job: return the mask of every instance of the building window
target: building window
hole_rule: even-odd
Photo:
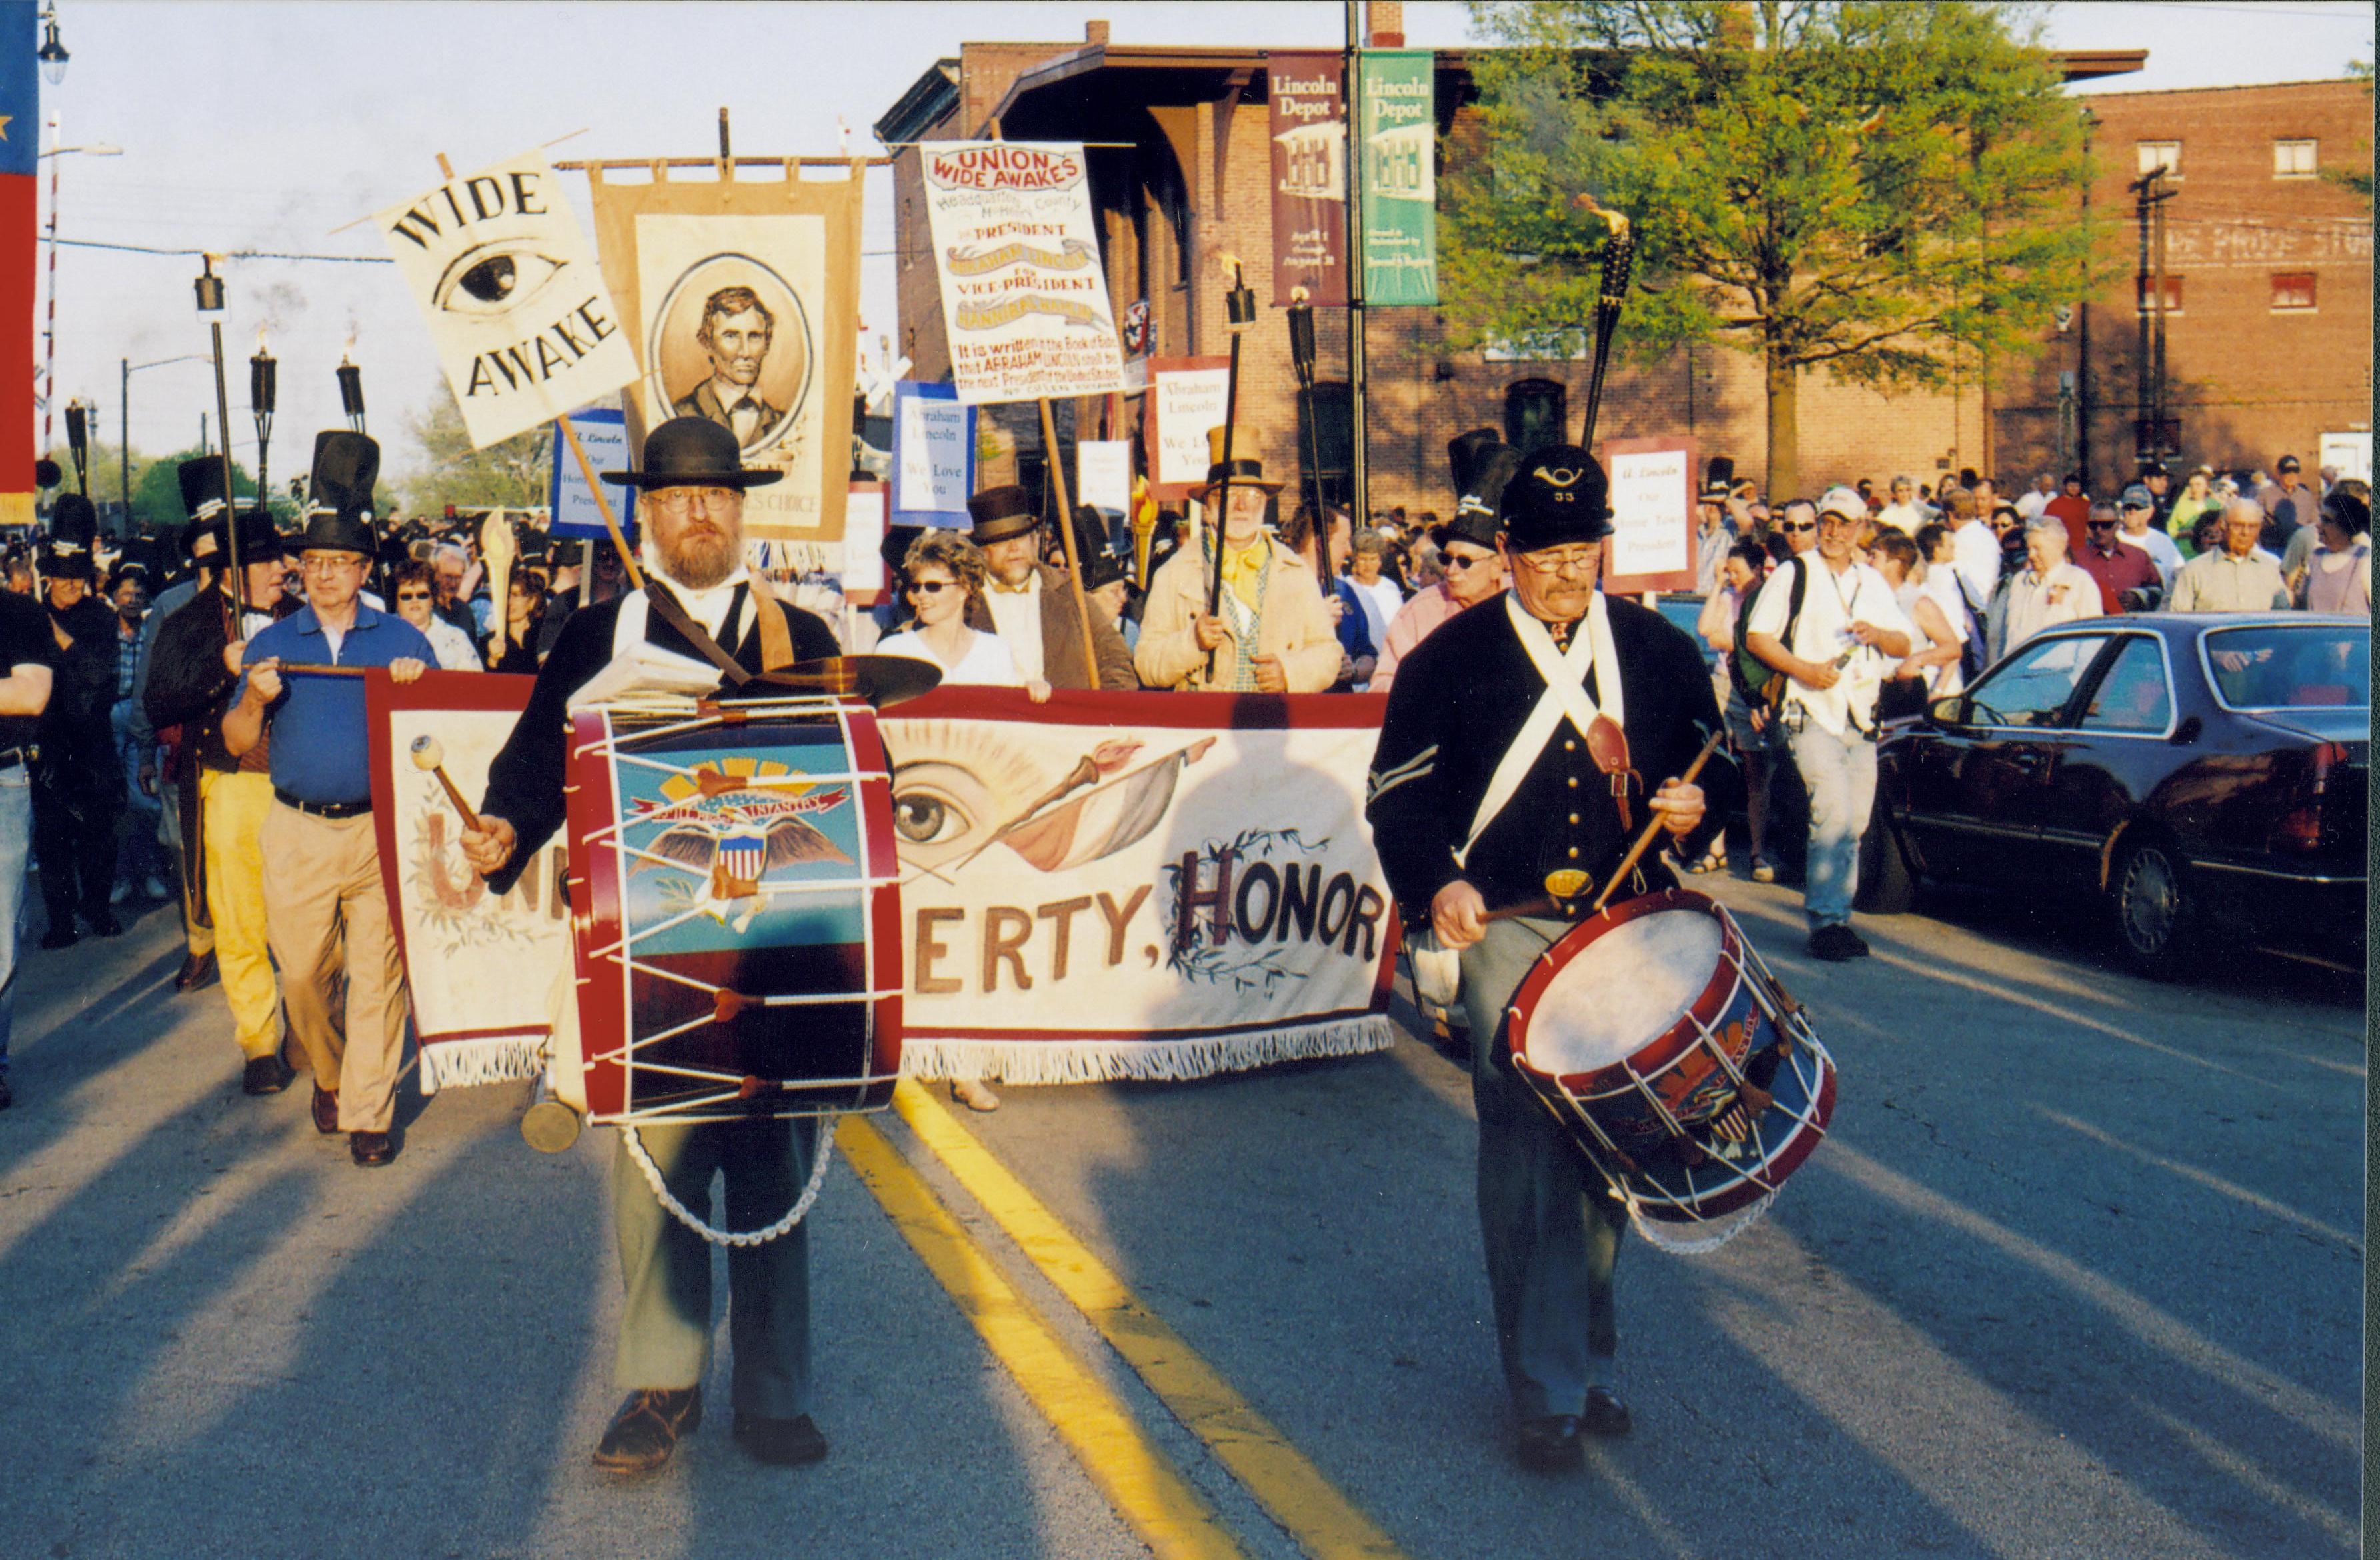
[[[2165,311],[2169,316],[2181,313],[2183,306],[2183,276],[2169,273],[2165,278]],[[2154,278],[2136,276],[2136,308],[2139,312],[2147,312],[2152,309],[2155,297]]]
[[[2182,177],[2181,157],[2181,142],[2178,140],[2143,141],[2136,142],[2136,173],[2145,177],[2163,165],[2169,179],[2178,180]]]
[[[2318,141],[2313,139],[2276,140],[2274,143],[2274,177],[2278,178],[2311,178],[2316,176]]]
[[[2283,273],[2271,275],[2270,309],[2274,311],[2313,311],[2316,307],[2316,275],[2312,273]]]
[[[1560,382],[1540,379],[1526,379],[1510,384],[1505,394],[1503,419],[1506,442],[1524,453],[1566,441],[1567,389]]]

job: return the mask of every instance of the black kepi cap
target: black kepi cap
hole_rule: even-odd
[[[1547,446],[1527,456],[1503,488],[1499,507],[1508,545],[1518,554],[1568,544],[1597,542],[1612,530],[1607,475],[1591,455],[1575,445]]]

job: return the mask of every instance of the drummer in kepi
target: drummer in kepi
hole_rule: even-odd
[[[1391,892],[1460,956],[1463,1002],[1475,1037],[1473,1079],[1478,1122],[1477,1198],[1500,1354],[1524,1467],[1556,1472],[1583,1464],[1583,1436],[1624,1434],[1631,1417],[1616,1391],[1613,1266],[1628,1220],[1624,1207],[1505,1061],[1500,1018],[1532,964],[1585,912],[1641,828],[1658,818],[1684,859],[1700,854],[1727,814],[1680,776],[1720,722],[1706,665],[1693,640],[1649,609],[1602,595],[1596,587],[1611,523],[1606,474],[1583,448],[1555,445],[1528,457],[1504,487],[1498,506],[1512,590],[1470,608],[1436,630],[1404,660],[1390,693],[1369,780],[1368,821]],[[1673,884],[1650,852],[1614,894],[1614,902]],[[1713,767],[1717,789],[1732,787],[1731,769]]]
[[[702,417],[666,420],[646,439],[642,469],[603,477],[642,489],[648,590],[585,606],[570,615],[504,747],[492,763],[479,827],[459,836],[467,859],[501,894],[564,822],[566,701],[592,676],[641,642],[708,661],[680,625],[691,626],[754,673],[841,653],[828,627],[810,613],[780,603],[747,574],[743,526],[746,490],[780,480],[781,471],[744,469],[735,433]],[[616,1383],[628,1394],[592,1455],[597,1468],[620,1476],[654,1470],[668,1462],[678,1438],[698,1427],[712,1329],[710,1249],[662,1206],[626,1147],[625,1131],[613,1157],[613,1213],[626,1299],[615,1364]],[[821,1459],[829,1448],[811,1419],[808,1221],[775,1240],[729,1252],[735,1439],[759,1461],[794,1466]],[[723,1174],[730,1221],[738,1229],[771,1225],[794,1206],[814,1159],[819,1127],[816,1117],[638,1127],[645,1148],[680,1204],[708,1210],[713,1176]]]

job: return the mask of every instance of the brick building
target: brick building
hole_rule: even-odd
[[[1298,413],[1284,315],[1269,295],[1272,248],[1267,54],[1252,48],[1111,44],[1105,23],[1092,22],[1082,43],[970,43],[924,73],[874,127],[893,158],[901,346],[919,379],[947,379],[949,360],[915,142],[989,136],[1086,142],[1110,290],[1119,314],[1135,300],[1148,303],[1155,357],[1225,352],[1223,253],[1241,258],[1260,310],[1243,344],[1240,448],[1253,447],[1273,475],[1296,469]],[[1371,506],[1450,510],[1447,440],[1470,427],[1500,427],[1519,444],[1525,430],[1560,422],[1575,437],[1588,372],[1584,360],[1513,360],[1448,349],[1436,310],[1403,308],[1369,311],[1366,412]],[[1885,396],[1811,372],[1799,388],[1800,466],[1803,485],[1978,463],[1987,436],[1988,396],[1974,383],[1933,392]],[[1754,476],[1767,466],[1760,360],[1740,352],[1699,347],[1649,370],[1614,365],[1606,386],[1597,439],[1685,435],[1703,456],[1723,453]],[[1441,160],[1476,114],[1466,52],[1438,51],[1435,79]],[[1348,324],[1344,311],[1317,310],[1320,405],[1345,395]],[[1042,466],[1031,408],[988,408],[1023,481],[1038,481]],[[1118,407],[1059,408],[1061,445],[1076,427],[1138,427],[1138,396]],[[2138,70],[2143,53],[2068,55],[2069,79]]]
[[[2089,197],[2120,274],[2104,293],[2082,306],[2027,372],[1993,387],[1994,465],[2011,475],[2081,465],[2097,493],[2131,478],[2148,442],[2142,391],[2155,381],[2155,228],[2150,228],[2144,280],[2135,180],[2161,165],[2168,170],[2164,185],[2165,445],[2182,464],[2268,469],[2282,452],[2296,452],[2312,473],[2322,433],[2369,432],[2373,389],[2373,226],[2370,204],[2323,174],[2372,169],[2372,97],[2366,83],[2345,79],[2232,88],[2100,94],[2086,100],[2097,174]]]

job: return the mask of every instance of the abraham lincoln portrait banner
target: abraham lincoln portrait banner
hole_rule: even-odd
[[[659,165],[650,182],[619,183],[589,168],[598,250],[638,369],[625,400],[633,440],[672,416],[704,416],[735,432],[746,465],[783,470],[782,482],[750,490],[744,517],[748,538],[771,542],[840,543],[849,469],[861,221],[862,167],[856,163],[839,177],[808,178],[789,163],[781,177],[739,175],[717,181],[671,180]]]
[[[1362,812],[1379,701],[1317,696],[1263,700],[1190,694],[1058,693],[1037,706],[1019,689],[941,689],[879,718],[892,773],[892,830],[899,859],[905,1069],[922,1077],[995,1075],[1015,1083],[1195,1078],[1280,1061],[1385,1049],[1394,1036],[1385,1010],[1399,930]],[[554,892],[568,852],[558,839],[512,893],[489,896],[462,860],[451,803],[412,754],[416,737],[435,732],[456,785],[474,796],[531,679],[432,673],[410,686],[371,679],[374,798],[392,901],[413,989],[426,1080],[452,1084],[535,1077],[553,995],[568,989],[570,922]]]

